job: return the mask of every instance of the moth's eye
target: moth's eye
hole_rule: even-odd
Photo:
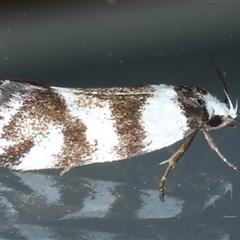
[[[222,118],[218,115],[214,116],[208,123],[208,125],[212,127],[216,127],[220,125],[222,122]]]
[[[202,99],[197,99],[197,102],[201,105],[202,105],[206,102]]]

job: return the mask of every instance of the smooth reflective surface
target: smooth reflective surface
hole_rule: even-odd
[[[173,186],[168,189],[165,201],[160,201],[157,183],[152,183],[152,187],[146,186],[151,182],[134,184],[131,180],[122,182],[114,181],[114,177],[110,177],[108,181],[99,179],[105,171],[101,170],[97,176],[88,178],[76,176],[83,170],[78,169],[62,179],[55,170],[51,174],[44,172],[17,172],[1,171],[0,202],[0,213],[2,217],[0,222],[1,238],[55,239],[68,238],[74,239],[78,238],[97,239],[101,238],[108,239],[131,238],[135,239],[142,238],[174,238],[178,235],[182,238],[193,238],[197,235],[201,238],[218,238],[227,239],[226,235],[238,236],[238,220],[239,210],[235,203],[237,198],[233,192],[233,203],[231,200],[232,182],[236,181],[236,178],[223,179],[219,178],[208,179],[206,175],[192,177],[191,184],[182,179],[177,173],[170,177],[168,183]],[[112,170],[107,166],[107,170]]]

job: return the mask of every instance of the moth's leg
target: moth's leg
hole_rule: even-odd
[[[70,165],[70,166],[64,168],[60,173],[60,177],[61,177],[66,173],[72,168],[74,167]]]
[[[215,151],[222,160],[229,166],[235,170],[240,172],[240,168],[236,166],[227,160],[224,156],[219,150],[210,134],[204,129],[203,128],[203,132],[206,139],[211,148]]]
[[[168,162],[168,166],[164,174],[161,179],[159,184],[160,192],[161,195],[164,199],[164,185],[168,175],[171,170],[176,164],[177,162],[182,156],[186,151],[191,144],[195,136],[198,131],[197,129],[196,131],[195,131],[189,135],[187,139],[177,151],[167,160],[160,163],[160,165],[164,164],[164,163]]]

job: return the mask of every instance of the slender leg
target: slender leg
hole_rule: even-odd
[[[63,177],[64,174],[68,172],[72,167],[73,169],[73,166],[71,166],[64,168],[60,173],[60,177]]]
[[[164,198],[164,185],[168,175],[171,170],[176,164],[177,162],[182,156],[186,151],[191,144],[195,136],[198,131],[199,130],[195,130],[194,132],[189,135],[187,139],[177,151],[167,160],[161,163],[160,164],[160,165],[164,163],[168,162],[168,166],[165,172],[160,181],[159,185],[160,191],[160,195],[161,193],[162,198]]]
[[[227,160],[224,156],[219,150],[210,134],[204,129],[203,128],[203,132],[206,139],[211,148],[215,151],[222,160],[229,166],[235,170],[239,172],[240,172],[240,168],[236,166]]]

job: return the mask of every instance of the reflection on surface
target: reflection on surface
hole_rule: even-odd
[[[128,219],[161,219],[174,217],[182,212],[183,205],[184,201],[171,197],[167,197],[163,203],[159,198],[159,191],[150,189],[137,189],[131,186],[125,184],[108,181],[85,179],[86,178],[61,178],[57,175],[53,176],[36,173],[22,172],[12,172],[11,177],[15,179],[15,187],[8,186],[8,182],[2,182],[0,188],[0,209],[2,218],[1,223],[1,231],[2,237],[6,237],[9,230],[15,237],[26,237],[30,239],[37,236],[40,238],[52,238],[60,237],[58,228],[47,226],[47,223],[55,222],[55,223],[67,220],[74,221],[78,219],[119,219],[123,218]],[[87,231],[79,226],[74,230],[77,232],[72,231],[71,235],[75,237],[100,238],[111,238],[115,236],[119,236],[123,237],[123,235],[109,232],[99,232],[97,227],[92,231]]]
[[[208,195],[205,201],[203,209],[201,211],[205,210],[208,207],[212,205],[214,208],[215,206],[215,202],[221,199],[225,200],[228,203],[225,195],[229,192],[230,192],[230,203],[232,203],[233,185],[233,184],[228,181],[221,181],[218,189],[216,195]]]
[[[232,193],[233,185],[230,180],[213,180],[213,184],[207,183],[207,189],[192,189],[188,186],[189,192],[179,196],[177,189],[173,189],[166,198],[164,202],[159,199],[159,190],[141,186],[135,186],[128,182],[106,181],[102,179],[91,179],[74,176],[69,176],[62,178],[57,174],[47,174],[35,172],[9,172],[2,174],[0,184],[0,238],[5,239],[17,239],[21,238],[32,239],[52,239],[75,238],[98,239],[141,238],[171,238],[178,236],[182,238],[193,238],[197,234],[191,232],[191,228],[198,226],[199,236],[209,238],[230,239],[230,232],[219,226],[224,225],[224,221],[237,221],[238,217],[232,207]],[[184,182],[178,180],[179,184],[184,186]],[[207,182],[203,176],[202,183]],[[201,194],[196,198],[196,192]],[[205,206],[201,206],[205,199]],[[218,212],[213,214],[213,209]]]

